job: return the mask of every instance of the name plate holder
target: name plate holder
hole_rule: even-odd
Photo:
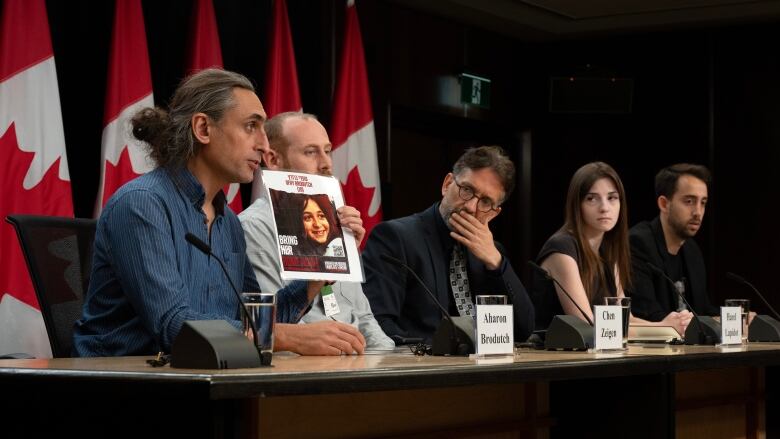
[[[721,345],[738,345],[742,344],[742,307],[731,307],[721,306]]]
[[[594,348],[598,351],[604,351],[625,350],[623,341],[624,337],[623,330],[622,317],[623,307],[619,306],[597,305],[593,307],[594,311]]]
[[[476,337],[475,341],[476,347],[476,357],[483,357],[489,355],[514,355],[514,340],[513,305],[490,305],[478,303],[476,307]]]

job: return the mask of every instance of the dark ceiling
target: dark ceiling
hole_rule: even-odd
[[[533,40],[565,39],[588,35],[608,35],[653,30],[676,29],[771,21],[780,19],[780,1],[772,0],[570,0],[395,0],[410,7],[522,39]]]

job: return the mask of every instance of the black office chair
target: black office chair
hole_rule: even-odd
[[[70,357],[73,341],[73,324],[82,315],[82,304],[88,287],[91,268],[96,221],[92,219],[85,219],[24,215],[9,215],[5,220],[14,226],[21,245],[39,304],[54,358]]]

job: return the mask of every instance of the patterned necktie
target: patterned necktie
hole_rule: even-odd
[[[471,296],[467,272],[466,262],[462,247],[456,244],[453,248],[450,264],[450,281],[451,287],[458,310],[460,316],[464,316],[475,317],[474,307]]]

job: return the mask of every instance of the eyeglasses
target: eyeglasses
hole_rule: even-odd
[[[469,201],[475,197],[476,195],[473,188],[466,185],[461,185],[453,176],[453,180],[459,190],[459,197],[464,201]],[[496,210],[497,208],[494,203],[490,198],[486,197],[478,197],[477,207],[480,212],[486,213],[492,210]]]

